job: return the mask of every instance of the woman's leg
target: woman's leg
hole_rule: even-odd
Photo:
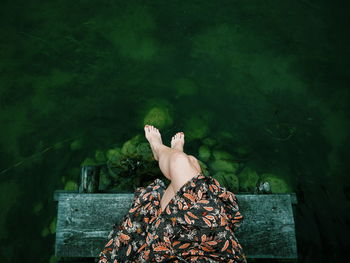
[[[188,155],[184,153],[179,153],[171,157],[169,164],[169,169],[171,176],[171,183],[175,193],[188,181],[192,178],[200,173],[194,165]]]
[[[184,137],[181,133],[177,133],[173,138],[171,142],[171,148],[163,144],[159,130],[153,126],[147,125],[145,127],[145,134],[147,139],[150,143],[154,157],[159,163],[160,170],[161,170],[165,177],[172,181],[175,179],[177,181],[181,180],[181,178],[187,179],[192,177],[200,172],[200,167],[196,158],[183,152]]]
[[[183,147],[184,149],[184,142],[185,142],[184,138],[185,136],[183,132],[178,132],[172,137],[171,144],[171,148],[176,149],[177,149],[182,152],[184,152]],[[201,172],[201,168],[198,161],[195,157],[191,155],[187,155],[189,158],[191,162],[198,171],[199,174]]]
[[[181,146],[181,141],[185,141],[182,136],[178,134],[173,138],[172,143],[172,148],[166,146],[162,143],[161,136],[158,129],[152,126],[145,125],[145,133],[146,137],[150,143],[153,153],[155,159],[158,160],[160,169],[166,178],[168,178],[171,182],[166,190],[162,199],[162,203],[167,204],[174,195],[181,187],[184,184],[189,180],[196,175],[200,173],[200,168],[198,162],[196,158],[192,156],[191,157],[182,151],[183,147],[183,142]]]

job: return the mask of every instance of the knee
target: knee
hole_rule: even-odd
[[[198,162],[197,158],[192,155],[188,155],[188,158],[194,163]]]
[[[180,152],[176,152],[172,153],[171,158],[170,156],[171,162],[177,163],[188,162],[189,160],[189,159],[188,155],[184,153],[179,151]]]
[[[202,172],[202,171],[201,167],[197,158],[192,155],[188,155],[189,158],[193,165],[198,171],[198,172]]]

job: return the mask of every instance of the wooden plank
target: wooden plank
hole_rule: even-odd
[[[106,240],[108,234],[114,222],[120,221],[130,208],[133,194],[90,194],[68,193],[62,193],[58,195],[58,210],[56,236],[56,242],[55,247],[56,255],[62,257],[96,257],[102,245]]]
[[[63,191],[56,191],[55,197],[58,202],[58,209],[55,252],[58,257],[97,257],[103,246],[108,241],[107,236],[111,230],[114,223],[120,221],[130,208],[133,197],[133,193],[103,193],[91,194]],[[294,221],[292,203],[296,201],[291,194],[236,194],[244,220],[236,234],[246,253],[248,258],[292,259],[297,259],[297,254]]]
[[[241,212],[244,216],[244,220],[240,228],[237,228],[236,235],[245,250],[248,258],[264,258],[293,259],[297,258],[297,252],[294,221],[291,196],[288,194],[265,194],[263,195],[249,194],[244,195],[236,194],[240,207]]]

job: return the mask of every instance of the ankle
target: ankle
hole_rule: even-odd
[[[158,153],[166,148],[167,148],[167,146],[161,143],[157,142],[157,143],[152,144],[153,147],[156,152]]]

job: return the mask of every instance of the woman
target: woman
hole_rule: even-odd
[[[138,187],[135,192],[133,202],[129,211],[124,217],[120,224],[114,224],[113,229],[108,236],[108,241],[99,255],[98,263],[158,262],[229,262],[233,263],[240,262],[246,263],[246,257],[241,246],[234,233],[240,222],[243,218],[239,211],[239,207],[235,195],[224,188],[212,177],[203,175],[198,160],[193,156],[183,153],[184,139],[184,134],[180,132],[173,136],[170,147],[163,145],[159,130],[147,124],[144,128],[146,138],[149,142],[155,159],[159,162],[160,171],[171,181],[167,188],[162,180],[157,179],[146,187]]]

